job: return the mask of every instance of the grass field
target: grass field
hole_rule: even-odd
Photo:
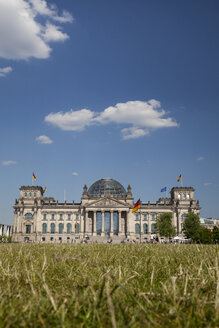
[[[0,244],[0,327],[215,327],[219,326],[219,265],[218,257],[219,245],[139,245],[131,244],[115,245],[85,244],[71,245],[67,244],[51,245],[9,244]]]

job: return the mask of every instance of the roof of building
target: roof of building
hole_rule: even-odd
[[[91,196],[95,196],[93,197],[104,195],[112,195],[118,197],[122,197],[126,196],[126,191],[124,187],[117,181],[109,178],[105,178],[107,179],[102,179],[95,182],[94,182],[88,190],[88,195]]]

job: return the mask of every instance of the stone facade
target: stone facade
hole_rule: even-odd
[[[110,238],[115,242],[119,242],[124,239],[129,238],[138,241],[143,241],[148,240],[156,235],[155,228],[156,217],[163,213],[171,212],[173,217],[173,223],[176,228],[178,236],[182,233],[182,224],[186,214],[189,212],[193,212],[199,215],[200,211],[199,202],[194,200],[194,189],[191,187],[172,187],[170,194],[171,198],[160,198],[156,203],[142,202],[140,210],[132,214],[134,203],[130,185],[127,190],[118,182],[112,179],[102,179],[95,182],[88,190],[85,184],[80,203],[71,203],[55,201],[53,197],[45,197],[42,186],[22,186],[20,189],[20,198],[15,201],[14,210],[14,226],[13,241],[23,242],[25,241],[54,243],[55,242],[79,242],[86,238],[92,241],[104,242]]]

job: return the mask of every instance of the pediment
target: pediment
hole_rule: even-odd
[[[114,198],[110,197],[103,197],[105,198],[101,198],[85,205],[86,207],[95,208],[101,207],[104,208],[115,208],[122,207],[127,208],[129,205],[124,201],[118,200]]]

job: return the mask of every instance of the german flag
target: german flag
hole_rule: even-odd
[[[32,177],[35,181],[36,179],[36,177],[34,173],[33,172]]]
[[[132,208],[132,213],[136,212],[140,207],[140,198],[135,204],[133,210]]]
[[[182,176],[181,174],[180,174],[177,180],[177,182],[181,180]]]

